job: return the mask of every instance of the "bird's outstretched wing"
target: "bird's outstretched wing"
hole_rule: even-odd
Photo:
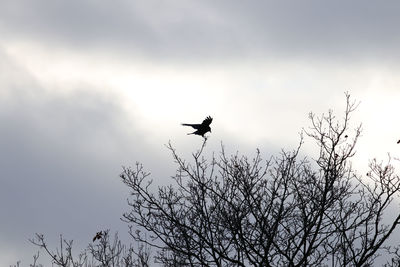
[[[201,125],[204,126],[208,126],[212,123],[212,119],[213,120],[211,116],[207,116],[209,117],[206,117],[206,119],[204,119]]]
[[[180,125],[186,126],[190,126],[194,128],[195,129],[200,129],[202,125],[200,124],[191,124],[183,123]]]
[[[101,231],[99,232],[97,232],[93,239],[93,243],[96,239],[101,239],[101,238],[103,234],[103,232]]]

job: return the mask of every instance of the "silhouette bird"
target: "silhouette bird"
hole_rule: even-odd
[[[400,140],[399,141],[398,139],[397,144],[400,144]]]
[[[204,138],[204,134],[208,132],[211,132],[210,124],[212,123],[213,118],[209,116],[205,118],[201,124],[192,124],[182,123],[183,126],[190,126],[197,130],[196,131],[192,133],[188,133],[188,135],[193,134],[200,135]]]
[[[101,238],[103,234],[101,230],[100,232],[97,232],[93,239],[93,242],[98,239],[102,239]]]

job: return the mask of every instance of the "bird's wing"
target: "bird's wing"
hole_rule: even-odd
[[[183,126],[190,126],[194,128],[194,129],[198,129],[201,128],[201,124],[192,124],[182,123]]]
[[[96,234],[93,239],[93,242],[97,239],[99,238],[98,234]]]
[[[212,117],[208,116],[209,117],[205,117],[207,118],[203,120],[202,125],[205,126],[209,126],[212,122],[213,118],[212,120]]]

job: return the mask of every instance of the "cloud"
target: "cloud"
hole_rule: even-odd
[[[33,237],[35,232],[43,233],[49,238],[51,247],[55,247],[58,235],[62,233],[68,238],[75,239],[78,247],[87,245],[92,234],[100,229],[127,230],[126,226],[118,220],[127,207],[126,202],[127,191],[118,178],[122,165],[132,165],[137,159],[148,165],[153,161],[160,160],[157,171],[168,173],[167,163],[160,159],[164,156],[150,144],[147,144],[142,131],[135,126],[133,115],[125,112],[117,95],[101,93],[104,91],[94,88],[80,88],[67,92],[44,86],[10,58],[1,53],[0,68],[2,75],[0,79],[1,92],[0,109],[0,124],[2,128],[0,135],[0,176],[2,186],[0,188],[0,208],[2,215],[0,231],[1,238],[0,248],[0,259],[10,259],[11,255],[18,255],[13,261],[1,264],[14,264],[18,259],[22,259],[25,266],[36,249],[27,239]]]
[[[161,61],[173,60],[183,62],[208,62],[253,59],[251,60],[273,61],[284,58],[288,60],[298,59],[331,60],[345,60],[350,59],[359,61],[378,60],[398,60],[398,47],[400,47],[399,20],[397,13],[400,4],[395,1],[386,1],[382,3],[374,1],[337,1],[328,3],[312,0],[299,2],[287,1],[217,1],[156,1],[137,2],[127,1],[108,2],[88,1],[72,1],[62,2],[45,0],[35,2],[17,1],[3,1],[0,5],[1,14],[0,30],[3,36],[13,39],[36,40],[57,46],[62,46],[74,49],[109,51],[118,54]]]

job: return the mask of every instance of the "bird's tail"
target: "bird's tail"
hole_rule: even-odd
[[[180,125],[185,126],[192,126],[192,128],[194,124],[181,123],[183,124]]]

